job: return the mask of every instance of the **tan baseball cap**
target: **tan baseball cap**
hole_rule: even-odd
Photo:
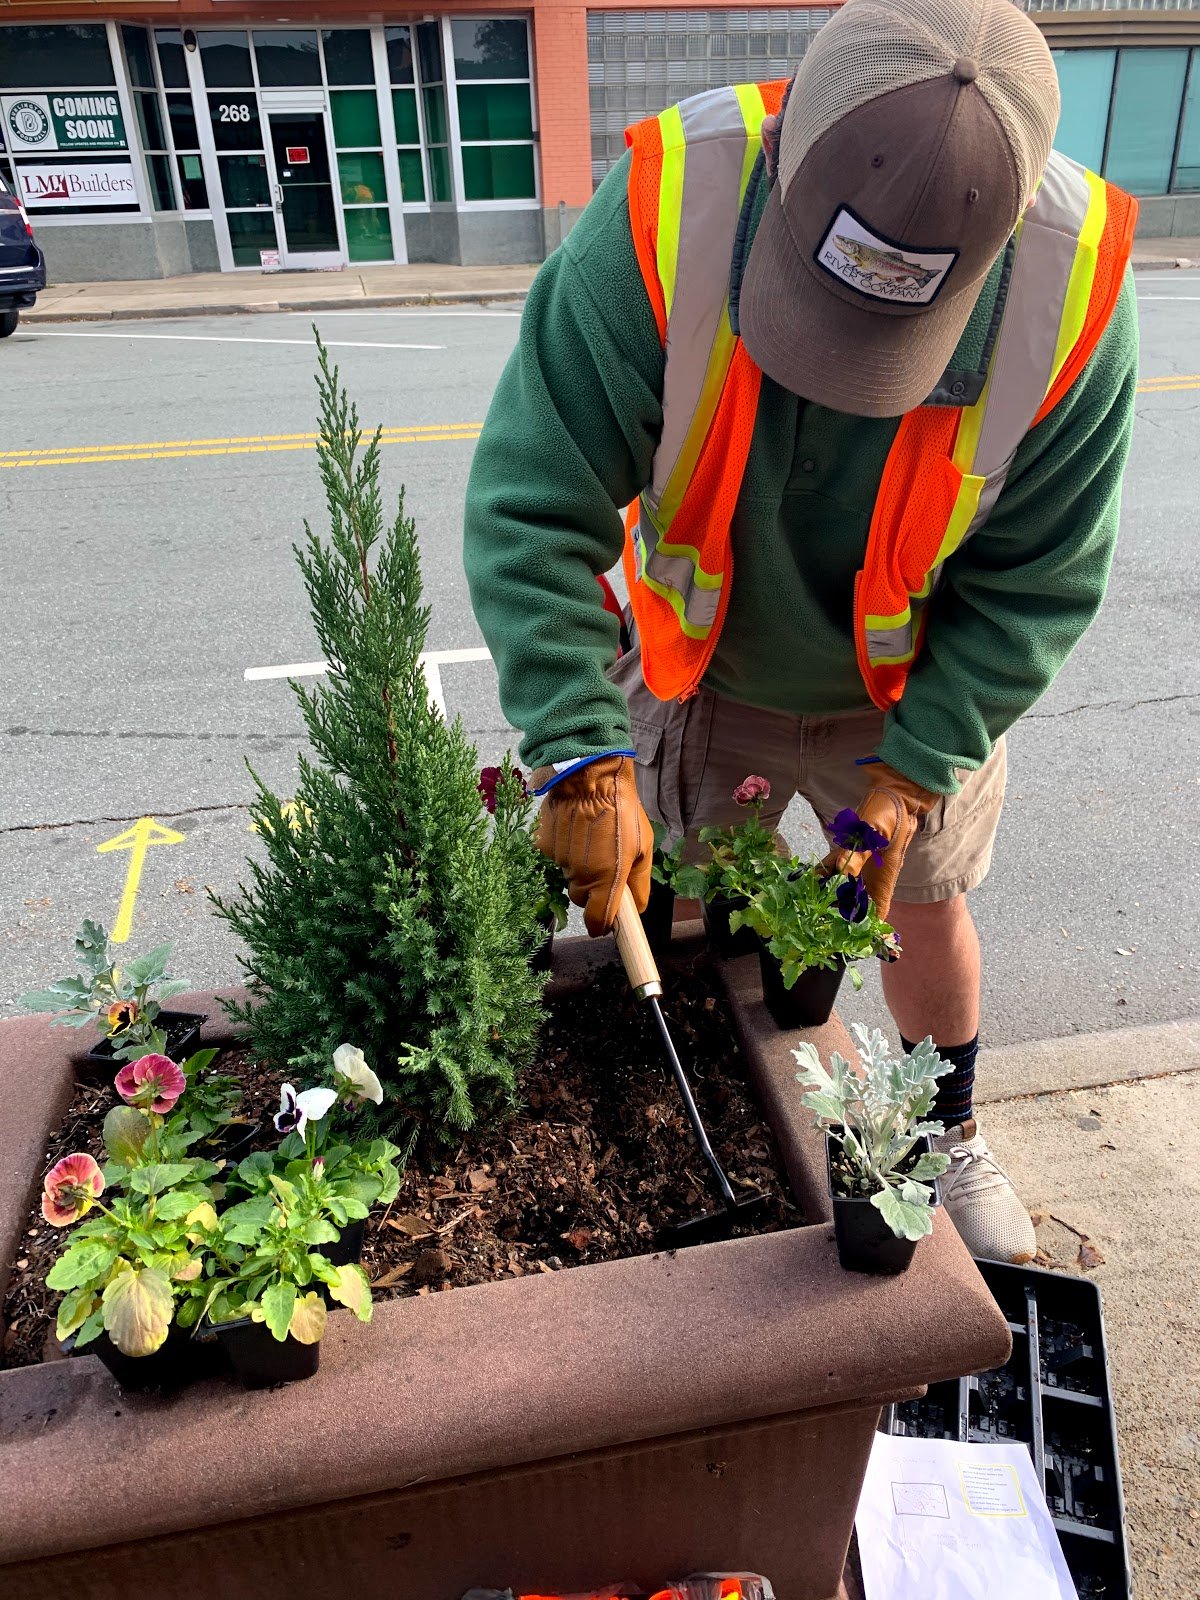
[[[1049,156],[1059,112],[1059,90],[1050,51],[1036,25],[1009,0],[848,0],[810,45],[791,86],[779,136],[777,175],[751,248],[740,297],[739,328],[750,356],[772,379],[796,394],[838,410],[868,416],[896,416],[921,404],[938,383],[956,348],[989,270],[1036,191]]]

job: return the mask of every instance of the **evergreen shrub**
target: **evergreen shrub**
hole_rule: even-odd
[[[521,781],[502,782],[500,807],[491,823],[480,799],[477,755],[458,719],[448,723],[430,700],[420,660],[428,629],[414,521],[405,515],[403,490],[395,520],[385,528],[377,434],[363,450],[359,416],[318,338],[320,414],[318,458],[329,514],[329,539],[321,539],[306,522],[304,542],[295,549],[328,673],[311,688],[292,682],[312,751],[300,757],[296,797],[285,802],[252,772],[258,792],[250,811],[266,852],[230,901],[213,896],[215,908],[249,949],[242,959],[251,1000],[228,1009],[246,1028],[252,1051],[303,1081],[322,1078],[335,1049],[346,1040],[361,1048],[385,1084],[382,1125],[404,1138],[457,1132],[514,1104],[519,1074],[534,1056],[545,977],[531,971],[530,959],[544,938],[535,910],[545,895],[542,860],[531,838],[531,802]]]

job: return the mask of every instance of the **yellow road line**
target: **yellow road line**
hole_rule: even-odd
[[[226,437],[71,446],[46,447],[11,451],[0,451],[0,460],[14,460],[31,456],[107,453],[116,450],[142,450],[188,448],[210,446],[234,446],[281,442],[315,443],[318,435],[312,432],[254,436],[230,436]],[[448,430],[479,429],[483,425],[475,421],[454,424],[450,423],[427,425],[400,425],[384,426],[381,431],[385,437],[398,434],[405,435],[440,434]]]
[[[1194,390],[1200,387],[1200,381],[1188,381],[1168,382],[1160,381],[1139,385],[1136,392],[1143,394],[1158,394]]]
[[[220,441],[179,441],[175,444],[50,448],[40,451],[0,453],[0,470],[15,470],[23,468],[73,466],[164,459],[193,458],[309,450],[315,445],[315,435],[282,435]],[[420,444],[438,442],[472,441],[479,437],[481,426],[477,424],[447,425],[417,431],[413,429],[384,430],[380,438],[383,444]]]

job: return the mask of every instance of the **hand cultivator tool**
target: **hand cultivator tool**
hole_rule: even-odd
[[[664,1228],[661,1241],[671,1249],[731,1237],[736,1229],[753,1225],[765,1213],[767,1197],[756,1191],[742,1199],[738,1199],[712,1147],[658,1001],[663,992],[661,978],[630,891],[626,886],[613,932],[625,971],[636,998],[650,1003],[671,1072],[679,1091],[697,1145],[709,1169],[724,1206],[722,1211],[704,1213]]]

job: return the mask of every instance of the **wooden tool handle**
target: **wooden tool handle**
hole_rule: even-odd
[[[623,889],[618,914],[613,929],[619,953],[630,984],[637,998],[642,999],[661,995],[663,991],[660,975],[630,889],[627,884]]]

